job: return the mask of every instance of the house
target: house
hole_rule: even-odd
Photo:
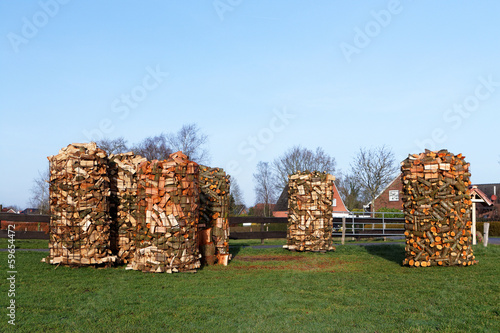
[[[254,213],[254,215],[259,216],[269,216],[266,214],[273,212],[274,209],[276,205],[275,204],[271,204],[267,205],[264,203],[258,203],[253,207]]]
[[[243,215],[248,214],[248,211],[245,205],[243,204],[239,204],[241,205],[235,205],[234,209],[232,214],[235,216]]]
[[[481,204],[476,207],[477,211],[476,212],[478,219],[487,220],[500,220],[500,198],[499,200],[500,192],[500,183],[492,183],[490,184],[478,184],[474,186],[486,197],[491,201],[492,205],[487,205]]]
[[[490,184],[479,184],[471,187],[471,195],[475,194],[481,200],[485,198],[484,202],[477,201],[476,210],[477,218],[485,220],[500,220],[500,184],[496,183]],[[403,185],[401,179],[401,173],[375,198],[375,209],[378,210],[383,207],[388,208],[392,208],[402,210],[402,195]],[[370,211],[373,211],[373,206],[371,201],[365,208]],[[491,201],[491,206],[489,202],[489,201]]]
[[[274,208],[273,213],[273,217],[288,217],[288,184],[282,192]],[[333,187],[334,185],[333,210],[333,217],[339,217],[346,216],[350,214],[345,206],[343,201],[334,182]]]
[[[386,208],[393,209],[402,210],[403,205],[402,196],[403,184],[401,180],[401,173],[396,178],[383,189],[375,198],[375,199],[364,206],[368,211],[373,212],[374,210],[378,210],[382,208]],[[374,205],[371,203],[374,201]]]
[[[40,209],[34,208],[28,208],[24,210],[19,213],[24,214],[36,215],[41,214],[41,213]]]
[[[477,244],[476,224],[477,210],[478,206],[488,207],[493,205],[493,202],[489,199],[487,195],[476,186],[472,186],[470,189],[470,193],[472,204],[472,229],[473,241],[473,245]]]
[[[16,232],[37,231],[42,231],[48,234],[49,230],[49,222],[36,222],[38,221],[30,222],[25,222],[17,220],[15,221],[1,220],[2,216],[0,214],[0,230],[7,230],[11,224],[14,226]],[[25,214],[29,211],[38,211],[33,209],[29,210],[26,210],[22,212],[18,212],[12,209],[4,208],[0,206],[2,214],[3,213]]]

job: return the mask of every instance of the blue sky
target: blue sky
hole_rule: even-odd
[[[131,145],[149,136],[178,130],[183,124],[195,122],[209,136],[210,164],[226,168],[240,184],[247,206],[255,202],[252,176],[259,161],[271,161],[294,144],[313,149],[319,146],[336,158],[338,170],[348,171],[349,164],[360,147],[391,146],[398,161],[425,148],[446,148],[455,153],[463,153],[471,164],[473,183],[499,182],[498,113],[500,106],[500,3],[496,1],[467,2],[463,1],[264,1],[233,0],[181,1],[79,1],[73,0],[11,1],[1,0],[0,5],[0,162],[0,204],[27,207],[33,180],[48,164],[46,157],[73,142],[84,142],[102,134],[110,138],[125,137]],[[128,105],[121,98],[129,95]]]

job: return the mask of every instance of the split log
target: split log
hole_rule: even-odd
[[[51,264],[59,264],[75,266],[92,265],[109,265],[117,259],[112,254],[110,243],[110,233],[111,219],[109,213],[109,202],[110,190],[109,185],[107,157],[106,153],[97,147],[95,143],[86,144],[72,144],[60,150],[58,155],[48,157],[50,164],[50,208],[51,212],[49,249],[50,253],[46,261]]]
[[[306,251],[323,252],[335,250],[332,245],[333,213],[333,182],[336,178],[325,173],[305,171],[289,176],[289,197],[288,206],[289,212],[288,217],[287,244],[283,247],[293,251]]]
[[[198,225],[199,231],[199,241],[200,249],[205,247],[210,243],[214,250],[207,254],[203,251],[201,251],[203,263],[210,265],[216,262],[222,265],[226,265],[231,258],[229,251],[229,224],[228,220],[229,208],[229,186],[230,182],[229,177],[221,168],[212,168],[205,166],[200,166],[199,172],[200,192],[200,220]],[[222,257],[224,260],[217,260]]]
[[[131,152],[123,154],[109,155],[109,167],[108,171],[110,180],[111,197],[110,206],[110,214],[113,221],[110,237],[112,251],[117,255],[117,258],[120,263],[129,263],[133,257],[135,252],[135,240],[133,236],[137,228],[138,203],[137,196],[138,189],[136,175],[139,164],[148,160]]]
[[[469,192],[470,180],[469,165],[461,154],[455,155],[445,150],[434,152],[427,150],[421,154],[411,155],[401,163],[403,190],[403,207],[405,215],[406,256],[403,264],[415,267],[444,266],[467,266],[477,263],[471,247],[472,243],[471,222],[472,203]]]
[[[188,160],[180,151],[171,155],[168,160],[143,162],[139,165],[137,174],[139,203],[139,214],[137,218],[137,227],[133,236],[135,240],[136,252],[127,269],[139,270],[145,272],[195,272],[201,265],[197,237],[197,229],[199,217],[199,172],[197,164]]]

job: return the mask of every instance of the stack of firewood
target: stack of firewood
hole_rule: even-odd
[[[199,194],[198,165],[190,161],[180,151],[171,155],[169,160],[144,162],[139,165],[137,176],[139,201],[139,213],[137,221],[137,229],[133,236],[136,243],[136,251],[133,259],[127,268],[147,272],[194,272],[201,266],[197,238],[197,228],[199,216]]]
[[[58,155],[48,157],[50,164],[50,202],[51,212],[49,248],[50,254],[46,261],[52,264],[59,264],[75,266],[109,264],[115,261],[115,257],[111,255],[110,242],[110,231],[111,219],[109,213],[109,199],[110,191],[107,170],[108,166],[106,153],[97,147],[95,143],[87,144],[72,144],[60,150]]]
[[[333,219],[332,215],[333,209],[333,183],[336,178],[326,173],[314,172],[299,172],[289,177],[288,204],[288,219],[287,244],[283,247],[293,251],[306,251],[323,252],[335,250],[332,244],[332,239]]]
[[[200,166],[199,172],[200,188],[200,219],[198,227],[198,237],[203,264],[211,265],[216,262],[222,265],[227,265],[230,258],[228,240],[229,242],[229,225],[228,221],[229,203],[229,178],[223,170],[219,168],[212,168],[204,166]]]
[[[135,241],[133,235],[137,228],[137,224],[136,217],[138,213],[137,190],[137,183],[136,176],[138,165],[143,162],[147,161],[147,159],[129,152],[123,154],[109,155],[109,172],[111,193],[110,212],[113,222],[111,230],[111,245],[113,252],[117,254],[118,259],[120,263],[128,263],[134,255],[135,249]]]
[[[461,154],[455,156],[446,150],[435,152],[427,151],[421,154],[410,155],[401,165],[403,188],[403,205],[405,214],[406,256],[403,264],[415,267],[444,266],[460,265],[465,266],[476,263],[471,246],[472,242],[471,227],[471,200],[468,188],[470,184],[469,165]]]

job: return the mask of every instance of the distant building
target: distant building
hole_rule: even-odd
[[[248,214],[248,211],[245,205],[241,204],[239,205],[235,205],[234,211],[233,212],[234,216],[236,216]]]
[[[21,210],[21,214],[37,215],[41,214],[41,211],[39,209],[35,208],[28,208],[26,209],[22,211]]]
[[[383,208],[395,209],[402,210],[403,205],[402,196],[403,185],[401,179],[401,174],[399,174],[387,187],[379,193],[374,200],[365,205],[365,208],[369,211],[373,212],[373,207],[376,210]],[[373,205],[373,201],[375,204]]]
[[[2,208],[1,211],[3,213],[17,213],[15,214],[19,213],[11,208]]]
[[[489,220],[500,220],[500,198],[499,200],[500,192],[500,183],[492,183],[490,184],[479,184],[475,185],[477,188],[479,190],[491,201],[492,205],[485,205],[481,204],[477,205],[476,212],[478,219]]]
[[[270,216],[276,206],[275,204],[271,204],[267,205],[267,208],[265,203],[259,203],[255,205],[253,209],[254,211],[254,215],[259,216],[266,216],[266,213],[269,213]]]

